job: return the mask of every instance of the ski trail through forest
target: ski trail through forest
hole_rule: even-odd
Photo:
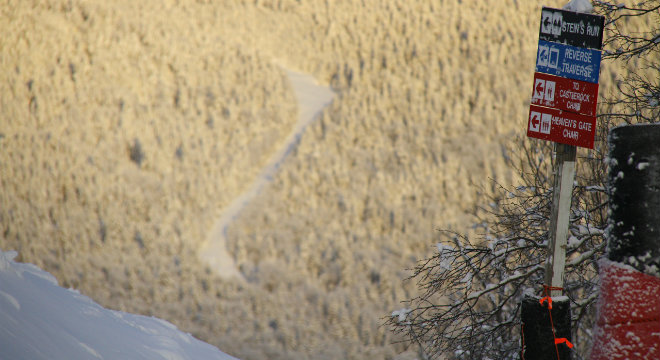
[[[318,85],[315,79],[310,75],[285,69],[295,93],[298,103],[298,121],[281,146],[272,155],[266,165],[245,192],[237,196],[223,211],[221,217],[217,220],[208,236],[207,241],[200,251],[200,258],[208,264],[219,275],[225,278],[236,278],[244,280],[243,276],[237,267],[233,257],[227,252],[226,241],[227,230],[230,224],[253,198],[258,195],[266,184],[271,181],[279,168],[288,155],[295,149],[308,125],[312,123],[320,114],[324,107],[331,103],[334,97],[334,92],[328,87]]]

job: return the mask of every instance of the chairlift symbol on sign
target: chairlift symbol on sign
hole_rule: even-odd
[[[543,113],[542,116],[541,121],[540,132],[546,134],[550,134],[551,127],[552,115],[551,114],[547,114]]]
[[[549,50],[549,55],[548,64],[547,66],[551,68],[558,69],[559,59],[559,49],[553,46]]]
[[[546,80],[545,83],[545,90],[544,97],[546,102],[549,103],[553,103],[554,101],[556,83],[553,81]]]

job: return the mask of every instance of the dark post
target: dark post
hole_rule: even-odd
[[[555,344],[555,338],[563,338],[571,342],[571,322],[570,303],[568,297],[555,297],[552,303],[552,322],[551,320],[547,300],[543,305],[540,303],[541,297],[525,296],[522,303],[521,314],[522,325],[523,347],[521,355],[521,359],[526,360],[557,360],[559,355],[560,360],[571,360],[571,351],[565,343]],[[551,324],[554,324],[555,333],[553,333]]]
[[[638,270],[649,275],[660,276],[660,125],[646,125],[624,126],[613,129],[610,133],[610,169],[609,176],[610,206],[608,246],[608,255],[610,260],[629,265]]]
[[[660,342],[658,336],[660,330],[660,123],[619,127],[610,131],[609,175],[608,180],[610,199],[607,240],[608,244],[608,258],[599,262],[600,289],[598,306],[598,318],[594,331],[591,360],[628,359],[660,359]]]

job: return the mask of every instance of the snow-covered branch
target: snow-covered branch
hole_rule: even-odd
[[[540,295],[543,291],[544,269],[547,256],[554,161],[552,146],[544,142],[522,140],[514,144],[507,161],[519,170],[520,184],[508,186],[493,182],[496,195],[486,201],[487,206],[481,208],[482,220],[478,227],[484,231],[477,239],[450,232],[442,232],[446,239],[437,245],[438,252],[433,257],[419,263],[412,277],[423,291],[423,295],[406,303],[404,318],[401,312],[393,313],[389,322],[395,330],[406,335],[410,342],[417,343],[424,358],[470,359],[475,358],[518,359],[520,301],[524,294]],[[608,197],[606,179],[609,163],[606,158],[608,129],[622,123],[660,121],[660,50],[660,0],[646,0],[630,5],[598,1],[594,5],[597,11],[606,16],[605,59],[613,62],[617,59],[638,61],[639,66],[619,83],[620,92],[604,103],[599,110],[596,144],[593,150],[580,151],[569,219],[570,236],[566,249],[567,259],[563,293],[571,299],[574,357],[581,360],[590,347],[595,316],[594,305],[598,296],[598,259],[604,255]],[[652,25],[643,32],[631,32],[631,22],[644,18]]]

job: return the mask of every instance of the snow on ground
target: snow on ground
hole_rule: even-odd
[[[593,11],[593,7],[590,1],[588,0],[572,0],[567,3],[567,4],[563,6],[563,9],[576,12],[590,13]]]
[[[287,75],[295,93],[298,104],[298,120],[295,127],[291,131],[282,144],[270,157],[266,165],[245,192],[234,198],[231,204],[223,210],[223,214],[216,222],[209,236],[208,243],[200,250],[200,258],[216,270],[218,275],[228,278],[233,277],[243,279],[242,275],[236,266],[234,260],[226,250],[226,235],[229,225],[238,215],[243,208],[262,190],[266,183],[271,181],[287,156],[295,149],[308,125],[312,123],[326,106],[331,103],[335,94],[329,87],[319,85],[311,75],[285,69]]]
[[[31,264],[18,263],[13,260],[17,253],[13,251],[4,252],[0,251],[0,359],[20,360],[59,359],[112,359],[133,360],[142,359],[159,360],[207,359],[228,360],[234,358],[221,352],[215,347],[196,339],[189,334],[182,332],[170,323],[160,319],[106,309],[74,290],[69,290],[58,286],[57,281],[52,275]]]

